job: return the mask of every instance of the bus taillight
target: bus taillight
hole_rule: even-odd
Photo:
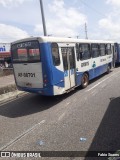
[[[47,79],[44,79],[44,83],[46,84],[48,82]]]

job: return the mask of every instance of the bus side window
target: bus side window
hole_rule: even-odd
[[[88,44],[80,44],[79,47],[80,59],[82,60],[86,60],[91,58],[90,49],[90,45]]]
[[[112,54],[111,48],[111,44],[106,44],[106,54],[108,55]]]
[[[105,56],[106,52],[105,51],[105,44],[100,44],[100,56]]]
[[[59,52],[59,48],[57,43],[53,43],[51,44],[52,52],[52,57],[54,66],[59,66],[60,64],[60,59]]]
[[[96,58],[99,57],[99,45],[97,44],[91,44],[91,46],[92,58]]]

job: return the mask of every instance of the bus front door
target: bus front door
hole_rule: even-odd
[[[74,47],[62,47],[61,50],[63,62],[64,78],[64,84],[65,90],[67,90],[75,86],[75,60],[74,51]]]

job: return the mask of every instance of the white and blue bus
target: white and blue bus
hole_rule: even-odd
[[[15,81],[18,89],[23,91],[41,94],[42,95],[46,95],[50,96],[59,95],[66,93],[71,90],[80,85],[84,88],[88,85],[89,81],[98,76],[106,72],[109,73],[111,68],[112,68],[113,62],[114,42],[110,41],[88,40],[76,39],[68,38],[46,37],[37,37],[35,38],[29,38],[20,40],[12,43],[11,46],[11,53],[14,73]]]

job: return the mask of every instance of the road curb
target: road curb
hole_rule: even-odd
[[[0,88],[0,95],[5,94],[9,92],[12,92],[17,90],[17,88],[15,84],[9,84],[11,85],[4,86]]]
[[[16,90],[14,91],[8,92],[4,94],[1,94],[0,97],[0,103],[2,103],[10,100],[15,98],[19,98],[17,97],[20,96],[27,93],[24,93],[26,92]]]

